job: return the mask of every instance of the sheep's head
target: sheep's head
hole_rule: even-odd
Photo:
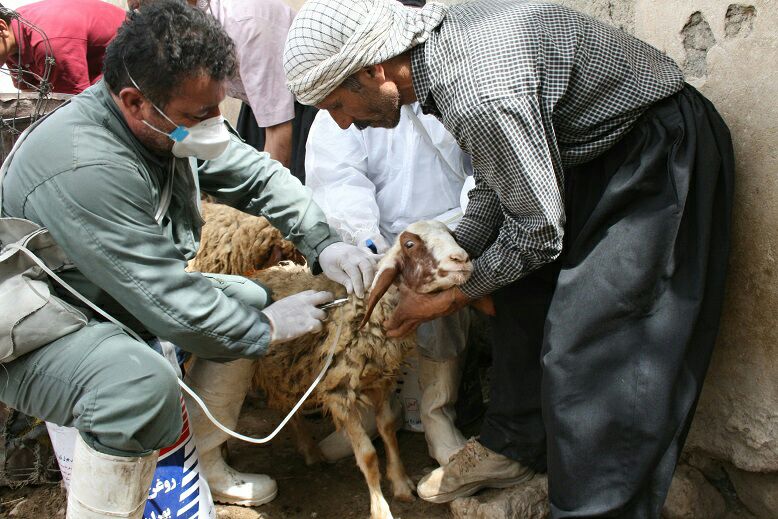
[[[466,282],[472,271],[472,264],[466,251],[457,244],[452,234],[446,225],[437,221],[421,221],[410,224],[400,235],[378,264],[378,270],[370,291],[366,313],[362,321],[361,326],[367,322],[375,306],[391,285],[401,283],[415,292],[426,293],[441,291]]]

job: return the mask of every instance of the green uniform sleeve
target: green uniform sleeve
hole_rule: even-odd
[[[215,197],[221,202],[247,213],[265,217],[284,234],[285,238],[293,242],[307,260],[314,272],[318,272],[318,256],[325,247],[340,240],[337,234],[327,223],[325,215],[313,200],[311,190],[303,185],[280,163],[270,158],[267,153],[259,152],[232,134],[230,143],[224,154],[215,160],[204,162],[198,169],[200,187],[202,191]]]
[[[114,163],[94,163],[65,171],[53,176],[35,188],[26,200],[24,213],[45,226],[84,276],[111,296],[152,333],[202,357],[221,358],[255,357],[264,354],[269,343],[271,331],[266,317],[257,310],[227,297],[200,274],[185,272],[186,260],[154,219],[153,197],[147,184],[136,169]]]

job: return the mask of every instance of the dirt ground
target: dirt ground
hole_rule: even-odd
[[[218,519],[363,519],[369,517],[369,498],[366,484],[352,457],[331,465],[325,464],[307,467],[298,453],[289,433],[283,431],[269,446],[258,446],[230,440],[228,444],[230,463],[239,470],[269,474],[278,481],[279,496],[272,502],[257,508],[249,508],[230,506],[217,506]],[[0,518],[33,519],[65,517],[65,494],[57,484],[14,490],[0,488]],[[434,466],[434,460],[428,457],[423,434],[400,431],[398,436],[402,458],[409,476],[416,482]],[[442,519],[452,517],[447,505],[435,505],[418,499],[413,503],[403,503],[392,500],[388,484],[384,484],[383,490],[396,519]],[[258,401],[249,399],[244,407],[239,425],[240,432],[253,436],[262,436],[270,432],[282,418],[278,414],[260,408]],[[314,416],[312,428],[317,438],[322,438],[332,430],[330,420]],[[383,468],[384,454],[380,440],[375,442]],[[465,428],[465,433],[477,431],[477,424]]]

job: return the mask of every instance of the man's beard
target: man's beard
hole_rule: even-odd
[[[356,128],[363,130],[369,127],[386,128],[394,128],[399,124],[400,116],[400,105],[399,92],[389,93],[379,92],[375,94],[371,93],[367,95],[363,96],[364,101],[372,108],[371,112],[375,115],[368,120],[355,120],[353,123]]]
[[[136,139],[146,148],[154,154],[158,156],[167,158],[173,156],[172,151],[173,141],[167,136],[154,130],[143,124],[138,132],[134,132]],[[148,123],[163,131],[171,124],[164,119],[156,114],[154,119],[148,121]]]

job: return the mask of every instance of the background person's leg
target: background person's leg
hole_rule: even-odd
[[[733,163],[727,130],[710,106],[687,90],[653,108],[615,148],[593,162],[569,171],[567,242],[557,286],[549,312],[543,355],[543,412],[548,435],[549,491],[552,517],[601,517],[658,518],[692,417],[714,343],[722,301],[728,252]]]
[[[470,318],[469,308],[465,308],[455,313],[423,324],[417,329],[417,341],[419,353],[419,381],[421,392],[420,415],[430,456],[437,460],[440,465],[445,465],[453,454],[460,450],[465,444],[466,440],[455,424],[456,416],[456,406],[461,379],[464,358],[469,334]]]

